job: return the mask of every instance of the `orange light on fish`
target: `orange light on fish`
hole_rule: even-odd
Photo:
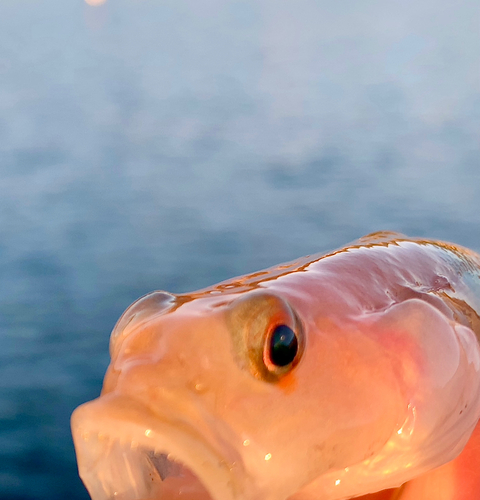
[[[77,408],[72,417],[72,429],[80,474],[93,500],[350,500],[477,500],[480,496],[480,317],[480,255],[459,246],[390,233],[375,233],[326,255],[313,255],[188,294],[176,295],[160,291],[149,293],[130,306],[119,320],[110,337],[111,360],[100,397]]]

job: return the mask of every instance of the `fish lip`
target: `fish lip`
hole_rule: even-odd
[[[72,432],[80,475],[93,500],[104,500],[115,498],[142,500],[153,497],[146,492],[145,487],[135,487],[125,496],[117,490],[116,479],[123,481],[123,487],[128,487],[128,481],[120,475],[110,463],[119,456],[118,449],[125,460],[129,470],[133,458],[163,455],[179,462],[193,472],[199,482],[207,491],[212,500],[237,500],[244,497],[245,473],[242,459],[233,446],[227,442],[209,442],[198,428],[186,423],[182,417],[173,413],[169,415],[160,415],[131,397],[110,393],[78,407],[72,415],[71,422]],[[117,453],[111,450],[116,447]],[[155,467],[151,459],[151,466]]]

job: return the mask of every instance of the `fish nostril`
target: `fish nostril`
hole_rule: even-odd
[[[208,387],[205,383],[197,381],[194,385],[194,387],[195,391],[201,394],[205,393],[208,391]]]
[[[195,394],[203,394],[207,392],[208,392],[208,385],[201,380],[197,379],[190,379],[186,385],[189,391]]]

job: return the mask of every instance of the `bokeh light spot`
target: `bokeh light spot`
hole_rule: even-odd
[[[99,6],[104,4],[105,2],[106,4],[106,0],[85,0],[86,3],[91,6]]]

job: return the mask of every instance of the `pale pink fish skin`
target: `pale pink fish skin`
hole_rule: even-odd
[[[111,361],[100,398],[77,408],[71,420],[80,474],[94,500],[119,499],[276,500],[339,500],[396,487],[454,459],[462,452],[480,417],[480,255],[459,246],[389,233],[374,233],[330,254],[310,256],[189,294],[175,295],[157,291],[137,301],[126,311],[111,334]],[[274,325],[289,324],[300,338],[297,359],[281,373],[272,371],[263,346]],[[414,482],[391,495],[408,500],[427,500],[428,483],[416,497]],[[173,467],[173,458],[184,464],[162,482],[160,477]],[[441,500],[475,500],[475,496],[456,497],[454,492]]]

